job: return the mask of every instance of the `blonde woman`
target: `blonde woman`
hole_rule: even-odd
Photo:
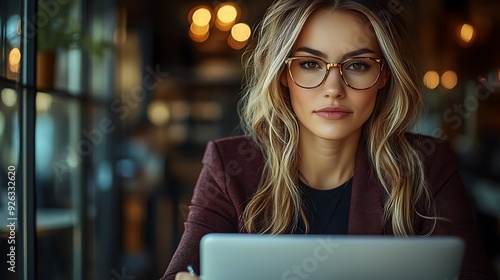
[[[197,279],[184,271],[189,263],[199,270],[199,241],[206,233],[215,232],[278,234],[298,233],[413,236],[418,235],[454,235],[465,239],[466,249],[460,279],[489,279],[491,274],[458,171],[457,162],[447,144],[436,139],[408,133],[418,118],[422,97],[417,59],[400,10],[384,1],[352,0],[277,0],[269,9],[261,23],[256,45],[247,62],[247,82],[241,108],[241,119],[247,135],[213,141],[208,144],[203,160],[204,166],[195,189],[183,237],[163,279]]]

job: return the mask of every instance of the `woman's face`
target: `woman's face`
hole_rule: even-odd
[[[375,85],[368,89],[358,90],[351,88],[344,83],[337,67],[331,67],[325,80],[318,87],[307,89],[298,86],[292,79],[287,68],[282,77],[282,81],[289,89],[292,107],[299,121],[301,136],[311,136],[329,140],[338,140],[347,139],[351,136],[359,135],[363,125],[373,112],[377,96],[377,91],[385,85],[386,75],[382,74]],[[382,54],[375,36],[368,21],[350,13],[322,10],[314,13],[308,20],[302,30],[291,56],[303,56],[320,58],[328,62],[341,62],[352,57],[361,57],[382,58]],[[314,63],[301,66],[308,68],[314,68],[318,66]],[[353,65],[351,69],[354,69],[360,65]]]

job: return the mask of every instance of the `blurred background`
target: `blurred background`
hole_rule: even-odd
[[[8,223],[7,217],[16,217],[16,273],[9,272],[6,259],[9,233],[5,226],[0,226],[0,279],[157,279],[163,274],[182,233],[192,191],[201,167],[201,159],[207,140],[239,134],[236,105],[240,97],[242,76],[241,57],[251,40],[256,24],[270,4],[270,0],[247,1],[137,0],[0,0],[0,224]],[[427,112],[415,131],[449,140],[461,161],[463,178],[491,261],[500,269],[500,19],[500,2],[496,0],[392,0],[386,5],[389,16],[404,9],[413,17],[415,25],[413,32],[422,56]],[[7,190],[9,166],[16,169],[16,207],[12,215],[8,210],[9,196]]]

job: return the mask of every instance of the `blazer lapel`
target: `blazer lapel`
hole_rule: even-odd
[[[366,142],[361,139],[357,149],[352,189],[348,228],[348,234],[357,235],[383,235],[382,219],[383,211],[383,189],[380,185],[376,176],[370,165],[370,161],[366,150]]]

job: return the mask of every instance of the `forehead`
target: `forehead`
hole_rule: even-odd
[[[380,47],[370,22],[363,16],[353,12],[329,10],[325,9],[314,12],[306,22],[297,40],[294,51],[301,47],[308,47],[323,52],[328,57],[324,57],[333,61],[342,58],[344,54],[361,49],[366,48],[371,50],[377,55],[381,55]]]

